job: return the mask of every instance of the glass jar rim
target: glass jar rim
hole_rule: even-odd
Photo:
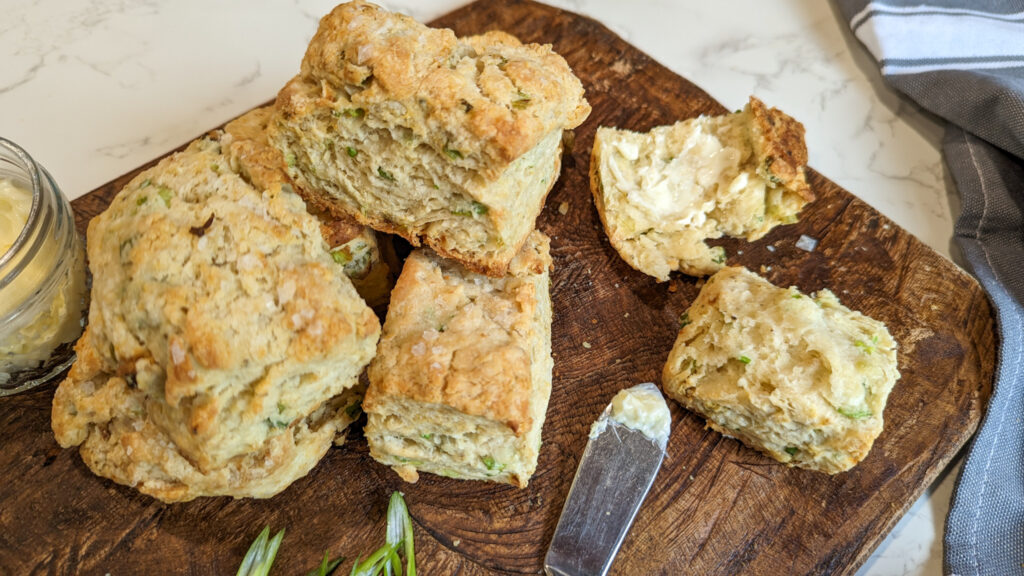
[[[16,157],[27,174],[31,182],[32,204],[25,224],[18,236],[6,252],[0,255],[0,269],[2,269],[24,249],[32,235],[32,231],[42,209],[42,200],[43,188],[40,167],[31,156],[21,147],[12,141],[0,136],[0,148],[4,148]]]

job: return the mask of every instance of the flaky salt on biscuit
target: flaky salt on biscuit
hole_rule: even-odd
[[[502,279],[475,274],[425,248],[410,255],[393,293],[378,353],[368,370],[370,383],[363,406],[369,417],[365,431],[372,457],[396,470],[407,481],[417,481],[419,470],[456,478],[505,482],[525,487],[537,465],[542,426],[551,390],[551,305],[549,295],[549,239],[535,230]]]
[[[682,320],[682,327],[663,371],[663,388],[668,395],[707,419],[708,426],[790,465],[834,474],[851,468],[865,458],[883,427],[883,413],[889,394],[898,378],[897,345],[883,323],[845,308],[828,289],[807,297],[794,288],[781,289],[743,268],[728,267],[710,277]]]
[[[378,230],[398,234],[416,245],[425,244],[475,271],[501,277],[533,229],[546,195],[559,175],[562,132],[580,124],[590,112],[581,84],[563,58],[546,45],[525,44],[498,30],[460,39],[451,30],[429,28],[403,15],[388,12],[372,4],[358,1],[340,5],[322,19],[303,59],[301,72],[278,93],[276,114],[271,125],[271,142],[285,154],[291,177],[305,190],[316,191],[318,206],[341,211]]]
[[[83,461],[96,473],[167,502],[217,495],[270,497],[307,473],[357,415],[357,378],[374,353],[380,324],[326,250],[316,218],[307,213],[301,198],[278,184],[256,189],[238,174],[216,135],[199,140],[133,179],[88,227],[88,256],[93,279],[88,329],[76,346],[78,358],[52,400],[52,426],[61,447],[78,446]]]
[[[599,214],[611,243],[631,267],[666,282],[674,269],[690,275],[709,275],[722,267],[728,257],[722,247],[709,247],[705,241],[726,235],[754,241],[779,224],[795,223],[800,209],[814,198],[803,175],[807,157],[803,126],[779,110],[769,108],[752,96],[744,111],[717,117],[702,116],[640,133],[605,127],[597,129],[590,165],[591,188]]]

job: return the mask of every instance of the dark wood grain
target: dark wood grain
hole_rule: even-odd
[[[698,292],[696,280],[683,276],[661,285],[625,265],[606,241],[587,187],[587,164],[595,128],[600,124],[643,130],[682,118],[725,111],[703,91],[658,64],[593,20],[527,1],[475,2],[436,21],[462,35],[503,28],[528,41],[551,42],[584,81],[593,112],[564,156],[563,172],[537,225],[552,237],[555,378],[538,471],[527,490],[427,476],[410,486],[370,459],[361,435],[329,453],[313,472],[270,500],[207,499],[169,506],[90,474],[74,450],[60,450],[48,426],[52,387],[0,401],[0,573],[97,574],[233,574],[251,539],[266,525],[287,530],[274,574],[300,574],[313,567],[325,550],[351,558],[372,550],[384,537],[384,510],[391,490],[403,489],[414,518],[419,565],[423,574],[537,573],[592,423],[617,389],[643,381],[657,381],[675,335],[678,318]],[[786,468],[704,427],[702,421],[673,404],[673,430],[666,463],[612,570],[620,574],[848,574],[854,571],[974,432],[991,385],[996,347],[992,312],[977,282],[866,204],[813,171],[809,180],[818,199],[804,210],[800,224],[779,228],[757,243],[724,240],[731,262],[757,270],[779,286],[795,285],[807,292],[829,287],[848,305],[886,323],[900,344],[899,367],[902,374],[885,411],[886,427],[868,458],[852,471],[834,476]],[[134,171],[73,202],[80,229],[105,207]],[[794,247],[801,233],[821,240],[813,253]]]

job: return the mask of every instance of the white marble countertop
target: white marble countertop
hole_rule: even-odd
[[[272,97],[297,68],[318,19],[337,3],[333,0],[225,1],[89,0],[7,0],[0,25],[0,134],[21,144],[52,173],[69,197],[77,197]],[[872,61],[841,23],[830,3],[814,0],[787,0],[766,4],[757,0],[682,1],[548,0],[552,4],[592,16],[676,72],[702,87],[729,108],[741,107],[751,93],[799,118],[806,126],[811,166],[893,219],[944,256],[952,255],[952,224],[960,202],[939,158],[942,125],[899,98],[882,80]],[[954,469],[918,501],[861,570],[862,575],[940,574],[942,530],[956,473]],[[466,0],[401,0],[381,3],[425,22],[463,4]]]

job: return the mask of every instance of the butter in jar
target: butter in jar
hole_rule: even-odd
[[[63,371],[74,360],[73,345],[83,330],[86,293],[86,278],[83,245],[74,227],[74,218],[69,204],[47,171],[37,164],[22,148],[0,137],[0,396],[25,390],[49,380]]]

